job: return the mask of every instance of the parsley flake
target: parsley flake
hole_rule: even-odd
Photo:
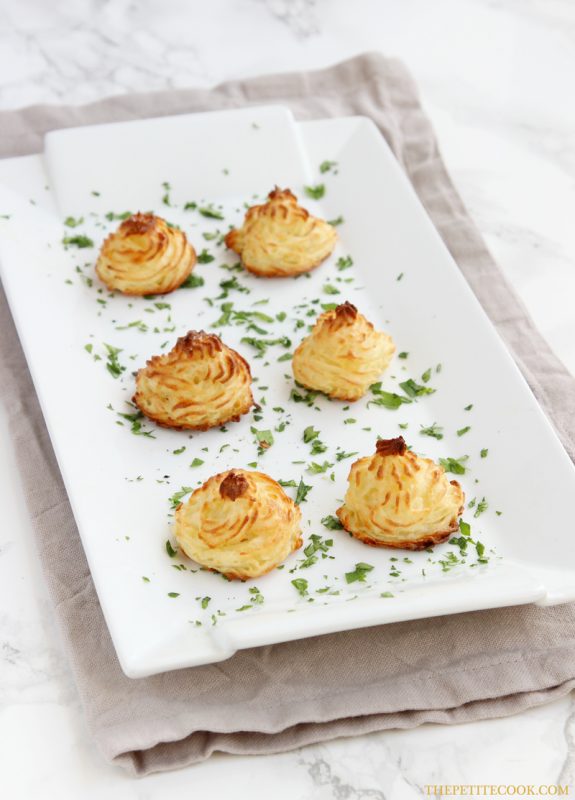
[[[345,573],[345,578],[347,583],[360,582],[365,582],[367,574],[374,569],[373,565],[364,562],[360,562],[355,564],[355,570]]]
[[[205,264],[210,263],[215,260],[215,257],[212,255],[204,248],[197,256],[197,262],[201,264]]]
[[[320,164],[319,169],[320,173],[323,174],[329,172],[337,166],[338,162],[330,160],[325,160]]]
[[[443,438],[443,428],[433,423],[430,427],[425,427],[421,426],[420,434],[424,435],[440,440]]]
[[[196,288],[200,287],[204,285],[204,278],[191,273],[186,279],[180,286],[179,288],[183,289],[192,288]]]
[[[70,237],[66,236],[62,238],[62,243],[65,247],[74,246],[80,249],[89,248],[94,246],[93,240],[88,237],[84,235],[77,235]]]
[[[321,519],[321,523],[327,528],[331,530],[339,530],[343,529],[343,525],[337,517],[332,515],[329,515]]]
[[[74,228],[80,226],[84,221],[84,217],[75,218],[69,215],[64,221],[64,225],[68,227]]]
[[[348,255],[348,256],[344,257],[340,257],[336,262],[336,267],[338,271],[342,271],[349,268],[353,265],[353,261],[352,257]]]
[[[253,426],[250,427],[251,432],[255,435],[258,446],[258,455],[261,455],[274,444],[273,433],[269,430],[259,430]]]
[[[461,475],[466,474],[466,468],[464,463],[468,460],[469,456],[465,455],[457,459],[452,457],[440,458],[439,462],[446,472]]]
[[[301,478],[298,486],[295,501],[294,501],[296,505],[300,505],[301,503],[306,501],[307,496],[313,487],[310,485],[306,485],[303,481]]]
[[[416,383],[413,379],[409,379],[399,384],[402,389],[409,397],[414,398],[434,393],[435,389]]]
[[[311,198],[317,200],[322,198],[325,194],[325,184],[318,184],[314,186],[304,186],[304,190],[306,195]]]
[[[171,559],[177,555],[177,549],[174,548],[171,543],[169,539],[165,541],[165,548],[168,555]]]
[[[307,443],[311,442],[319,436],[319,432],[313,426],[309,426],[305,428],[303,435],[303,442]]]
[[[222,220],[225,218],[221,212],[214,208],[212,204],[208,205],[203,207],[198,208],[200,214],[207,218]],[[185,209],[189,206],[186,204]]]
[[[298,578],[291,581],[291,583],[301,596],[304,597],[308,594],[308,581],[302,578]]]
[[[172,509],[176,509],[180,504],[182,500],[185,496],[193,491],[192,487],[183,486],[180,490],[174,493],[169,499],[170,504]]]

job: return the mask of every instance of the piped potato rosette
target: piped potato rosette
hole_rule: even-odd
[[[235,469],[211,477],[191,495],[187,502],[179,505],[175,513],[175,534],[179,546],[187,556],[206,568],[219,572],[231,579],[246,579],[260,577],[277,566],[302,544],[301,533],[301,511],[275,480],[260,472]]]
[[[109,289],[128,295],[166,294],[177,288],[188,278],[196,263],[196,253],[183,231],[168,225],[165,220],[152,214],[137,213],[122,222],[118,229],[107,237],[101,248],[96,267],[97,275]]]
[[[311,332],[300,344],[295,351],[292,362],[293,373],[297,382],[310,389],[323,392],[334,399],[355,401],[362,397],[370,386],[377,380],[389,364],[395,351],[395,346],[391,336],[375,329],[373,325],[348,301],[319,316]]]
[[[420,550],[444,541],[458,529],[458,518],[463,513],[465,494],[456,480],[449,481],[442,466],[407,449],[404,439],[400,436],[394,439],[377,441],[375,455],[358,459],[352,466],[348,479],[349,483],[343,504],[336,513],[344,528],[356,538],[370,545],[416,550]]]
[[[266,203],[249,207],[241,228],[231,230],[225,237],[225,244],[239,255],[246,270],[263,277],[284,277],[295,276],[314,269],[330,255],[335,246],[337,235],[335,228],[324,220],[313,216],[297,203],[297,199],[289,189],[280,190],[277,186],[269,195]]]
[[[249,365],[241,355],[223,343],[217,335],[193,331],[178,339],[171,352],[150,358],[143,369],[139,370],[136,377],[136,391],[133,401],[144,414],[161,426],[179,429],[204,430],[238,420],[242,414],[247,413],[253,404],[251,388],[252,377]]]

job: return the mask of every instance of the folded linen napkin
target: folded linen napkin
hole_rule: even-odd
[[[26,365],[4,296],[0,293],[0,397],[6,405],[36,533],[39,552],[90,727],[105,757],[142,774],[206,760],[215,751],[250,754],[282,751],[322,740],[391,728],[409,728],[427,722],[453,723],[512,714],[569,692],[575,685],[575,604],[546,608],[527,606],[468,613],[368,628],[244,651],[221,663],[131,681],[122,674],[102,615],[70,507]],[[370,116],[387,139],[455,259],[504,339],[571,456],[575,453],[575,382],[544,342],[492,260],[445,171],[429,121],[422,110],[411,78],[399,62],[369,53],[324,70],[227,82],[211,90],[191,90],[122,96],[78,108],[41,106],[0,114],[1,157],[41,152],[44,132],[56,128],[272,102],[288,105],[299,119],[358,114]]]

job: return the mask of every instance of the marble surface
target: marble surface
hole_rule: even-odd
[[[572,87],[575,70],[575,6],[571,0],[358,0],[215,0],[202,4],[176,0],[52,0],[4,0],[0,4],[0,109],[16,108],[33,103],[80,103],[128,91],[211,85],[223,79],[264,72],[320,67],[368,49],[402,57],[415,75],[453,179],[497,260],[555,351],[575,374],[575,225],[575,106]],[[5,798],[180,798],[197,796],[304,799],[395,800],[419,796],[427,783],[565,783],[575,781],[575,705],[570,697],[510,718],[449,727],[429,725],[413,731],[382,733],[305,748],[289,754],[248,758],[218,756],[196,767],[135,780],[103,761],[89,736],[47,599],[4,416],[0,412],[0,503],[5,523],[0,530],[0,793]]]

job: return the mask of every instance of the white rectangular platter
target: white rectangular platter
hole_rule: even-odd
[[[105,126],[49,134],[45,162],[38,156],[0,162],[0,264],[3,280],[79,528],[98,594],[123,670],[131,678],[226,659],[239,649],[370,625],[529,602],[549,604],[575,599],[575,559],[569,510],[575,490],[575,470],[547,420],[443,244],[396,161],[372,123],[358,118],[296,124],[284,109],[254,108],[247,110]],[[377,436],[388,438],[401,433],[416,451],[435,458],[458,459],[465,471],[458,476],[470,504],[463,515],[485,551],[448,544],[420,553],[373,549],[321,523],[339,506],[353,459],[373,453]],[[167,550],[174,504],[215,472],[254,464],[272,477],[312,487],[302,503],[304,548],[291,556],[282,568],[254,581],[230,582]],[[133,374],[153,354],[164,352],[185,332],[200,328],[216,332],[251,362],[259,410],[220,430],[192,434],[159,429],[145,420],[130,421]],[[403,394],[400,384],[410,379],[435,391],[392,410],[373,404],[374,394],[352,405],[309,396],[294,384],[288,358],[324,304],[350,300],[373,322],[393,335],[399,353],[382,380],[382,389]],[[309,210],[340,222],[338,250],[318,270],[296,280],[260,280],[237,268],[237,258],[220,243],[220,234],[243,219],[244,205],[262,199],[277,181],[290,186]],[[183,228],[203,259],[194,272],[204,284],[155,299],[128,298],[106,292],[93,273],[98,244],[119,222],[105,216],[150,209]],[[313,425],[327,449],[314,456],[302,432]],[[274,445],[260,455],[252,428],[272,431]],[[363,582],[346,578],[359,561],[373,566]],[[119,349],[120,376],[110,373],[107,345]],[[89,236],[95,247],[62,246],[63,237]],[[321,201],[306,198],[303,185],[325,184]],[[282,340],[259,351],[246,338]],[[441,428],[441,440],[421,434],[433,424]],[[63,225],[69,215],[85,219],[76,229]],[[209,208],[224,219],[202,216],[198,208]],[[136,141],[139,159],[132,158],[127,143]],[[318,165],[335,161],[323,174]],[[198,209],[183,210],[193,200]]]

